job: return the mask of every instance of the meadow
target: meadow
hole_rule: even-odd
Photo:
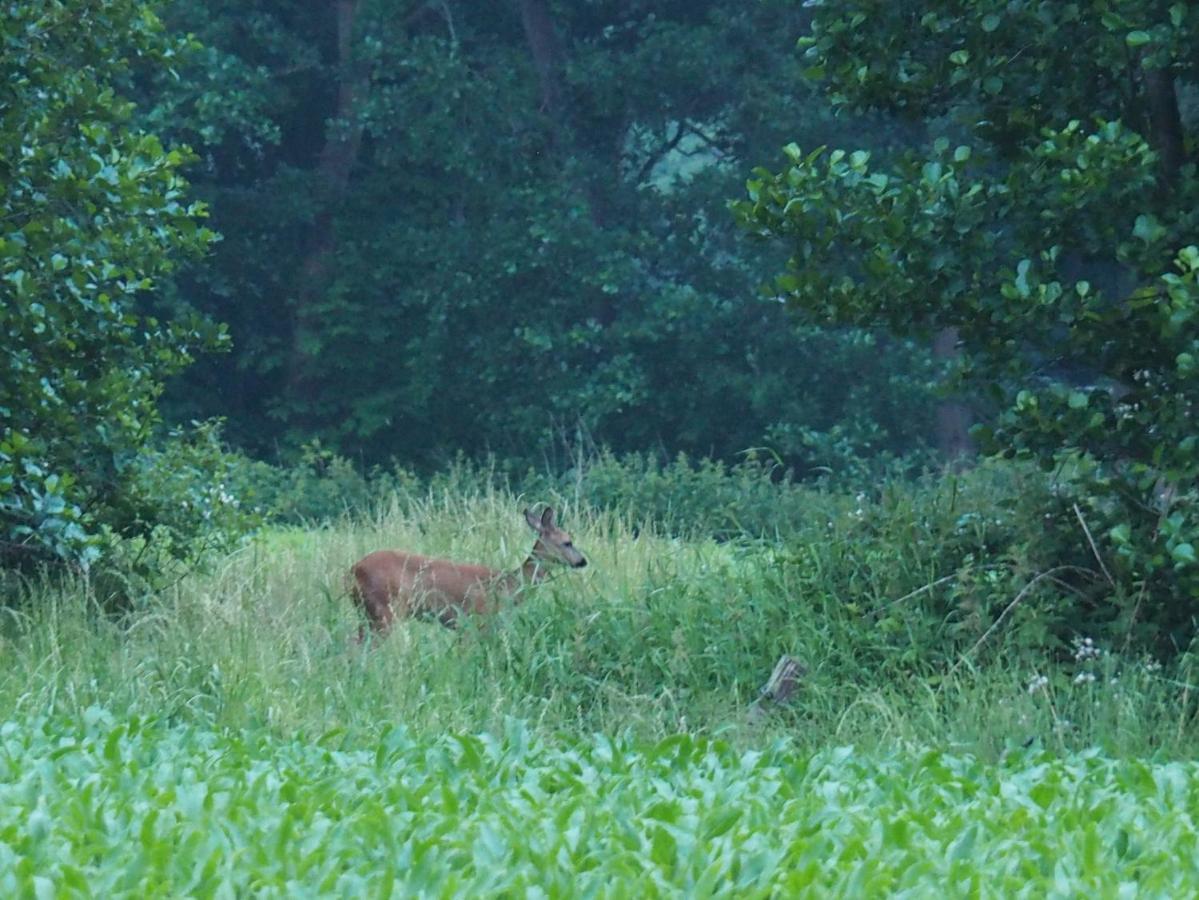
[[[240,550],[117,613],[105,608],[91,583],[14,582],[0,640],[0,886],[6,896],[498,896],[813,895],[1178,896],[1196,889],[1196,733],[1190,656],[1167,665],[1080,632],[1046,636],[1045,603],[1017,607],[992,627],[1012,598],[1020,560],[985,556],[997,533],[1025,522],[1017,507],[994,500],[1012,487],[985,473],[948,487],[942,481],[857,494],[806,488],[778,492],[777,530],[719,527],[684,504],[598,503],[583,491],[522,495],[488,483],[456,481],[392,492],[371,508],[305,527],[270,527]],[[384,641],[354,645],[359,621],[343,591],[346,567],[368,550],[391,546],[514,569],[532,545],[520,509],[549,499],[591,563],[530,589],[485,629],[409,622]],[[784,704],[755,701],[782,653],[803,663],[798,689]]]

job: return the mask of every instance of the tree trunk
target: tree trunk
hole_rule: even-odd
[[[593,173],[583,175],[582,189],[588,200],[588,215],[598,231],[604,231],[617,217],[614,200],[621,191],[621,162],[626,130],[618,122],[581,122],[570,105],[563,73],[566,53],[546,0],[517,0],[526,43],[536,69],[542,109],[553,123],[552,144],[562,156],[575,155],[583,159],[603,157],[608,164],[597,165]],[[617,296],[608,296],[598,303],[594,316],[601,326],[606,327],[616,322]],[[583,147],[584,141],[597,133],[602,135],[595,145]]]
[[[936,412],[935,438],[937,447],[945,458],[956,468],[968,465],[976,450],[969,434],[972,417],[969,408],[958,399],[948,398],[939,403]],[[943,361],[955,360],[960,354],[957,328],[949,327],[940,330],[934,338],[933,354],[936,359]]]
[[[1167,189],[1176,186],[1185,158],[1184,136],[1173,76],[1168,69],[1142,69],[1151,142],[1161,159],[1163,182]]]
[[[550,117],[552,124],[551,142],[559,152],[584,158],[595,155],[597,149],[610,136],[612,152],[607,158],[610,164],[597,167],[599,176],[584,174],[581,186],[587,198],[590,221],[602,232],[615,217],[612,200],[620,190],[620,164],[625,130],[619,126],[597,129],[605,136],[587,146],[576,146],[586,140],[579,137],[586,124],[575,119],[569,106],[563,74],[565,50],[546,0],[517,0],[526,41],[538,75],[541,109]],[[611,295],[600,305],[595,314],[597,321],[606,328],[617,319],[617,298]]]
[[[336,20],[338,83],[335,107],[326,131],[325,142],[318,157],[317,176],[317,205],[304,257],[297,272],[292,313],[291,345],[288,361],[286,393],[291,404],[301,404],[312,359],[316,354],[318,322],[315,309],[328,285],[336,246],[335,214],[347,195],[351,172],[358,158],[363,128],[358,119],[358,107],[366,86],[367,72],[354,63],[352,37],[360,0],[330,0]],[[294,407],[291,411],[293,419],[298,408]]]
[[[561,72],[562,54],[561,42],[544,0],[519,0],[519,9],[526,40],[538,74],[542,109],[553,119],[556,126],[560,128],[564,125],[563,117]]]

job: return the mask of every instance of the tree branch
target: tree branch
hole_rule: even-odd
[[[636,179],[637,184],[643,183],[655,167],[671,152],[676,149],[681,140],[690,131],[685,120],[676,123],[676,130],[674,136],[662,144],[649,155],[638,171]]]

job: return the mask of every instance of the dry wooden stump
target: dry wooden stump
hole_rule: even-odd
[[[750,710],[750,720],[754,723],[761,722],[765,717],[766,713],[765,704],[781,705],[788,702],[798,688],[800,680],[806,675],[807,669],[797,658],[784,654],[777,662],[770,677],[759,693]]]

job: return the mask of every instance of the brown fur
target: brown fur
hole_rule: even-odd
[[[355,605],[362,609],[371,628],[379,634],[386,634],[396,620],[414,617],[432,617],[448,627],[455,627],[462,616],[487,614],[496,611],[500,599],[515,597],[522,583],[534,583],[544,578],[546,562],[558,562],[578,568],[586,565],[586,559],[574,548],[571,536],[555,526],[553,508],[547,508],[539,518],[526,509],[525,518],[538,535],[531,553],[519,570],[508,574],[480,565],[460,563],[396,550],[379,550],[362,557],[351,569],[350,595]],[[360,629],[359,640],[364,638],[364,630]]]

